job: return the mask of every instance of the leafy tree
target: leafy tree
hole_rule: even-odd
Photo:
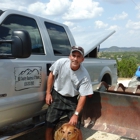
[[[123,77],[127,78],[127,77],[131,78],[134,75],[137,68],[140,64],[140,52],[100,52],[100,56],[98,57],[103,58],[108,58],[115,59],[117,61],[118,69],[118,75],[119,77]]]
[[[123,77],[127,78],[128,77],[132,77],[134,74],[137,68],[137,62],[136,64],[137,60],[133,57],[131,57],[128,59],[124,58],[120,61],[117,62],[118,66],[118,75],[119,77]]]

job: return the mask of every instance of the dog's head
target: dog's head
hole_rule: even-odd
[[[78,129],[74,126],[70,124],[66,123],[62,125],[55,133],[55,140],[78,140],[79,133],[79,129]]]

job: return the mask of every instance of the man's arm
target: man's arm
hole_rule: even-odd
[[[79,98],[77,106],[75,111],[79,112],[80,113],[84,106],[86,100],[86,96],[80,96],[80,98]],[[74,114],[71,118],[69,122],[71,124],[76,125],[78,121],[78,116]]]
[[[80,98],[79,98],[77,106],[75,111],[79,112],[80,113],[84,106],[86,100],[86,96],[80,96]]]
[[[54,81],[54,77],[53,72],[50,72],[50,73],[48,77],[47,84],[46,97],[46,104],[50,105],[52,102],[53,101],[52,98],[51,92]]]

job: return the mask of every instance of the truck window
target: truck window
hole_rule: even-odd
[[[31,18],[26,17],[17,15],[11,15],[7,17],[0,26],[0,39],[5,40],[10,40],[11,38],[11,34],[13,30],[20,30],[24,29],[22,30],[27,30],[29,33],[31,38],[32,48],[32,54],[38,54],[36,55],[44,54],[43,44],[41,38],[38,27],[35,20]],[[8,43],[2,43],[4,44],[0,44],[0,53],[7,54],[11,54],[11,45]]]
[[[71,46],[67,35],[65,29],[61,26],[47,22],[45,22],[45,25],[47,29],[52,45],[54,53],[54,55],[59,55],[68,56],[70,52]]]
[[[4,11],[0,10],[0,17],[1,15],[3,12]]]

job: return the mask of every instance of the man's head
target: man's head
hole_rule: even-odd
[[[76,51],[80,52],[84,58],[84,49],[82,47],[78,46],[72,46],[71,50],[71,54],[72,53]]]
[[[73,46],[71,50],[70,56],[69,57],[71,61],[71,65],[70,65],[72,70],[74,70],[74,71],[79,69],[80,65],[84,60],[84,49],[81,47]]]

